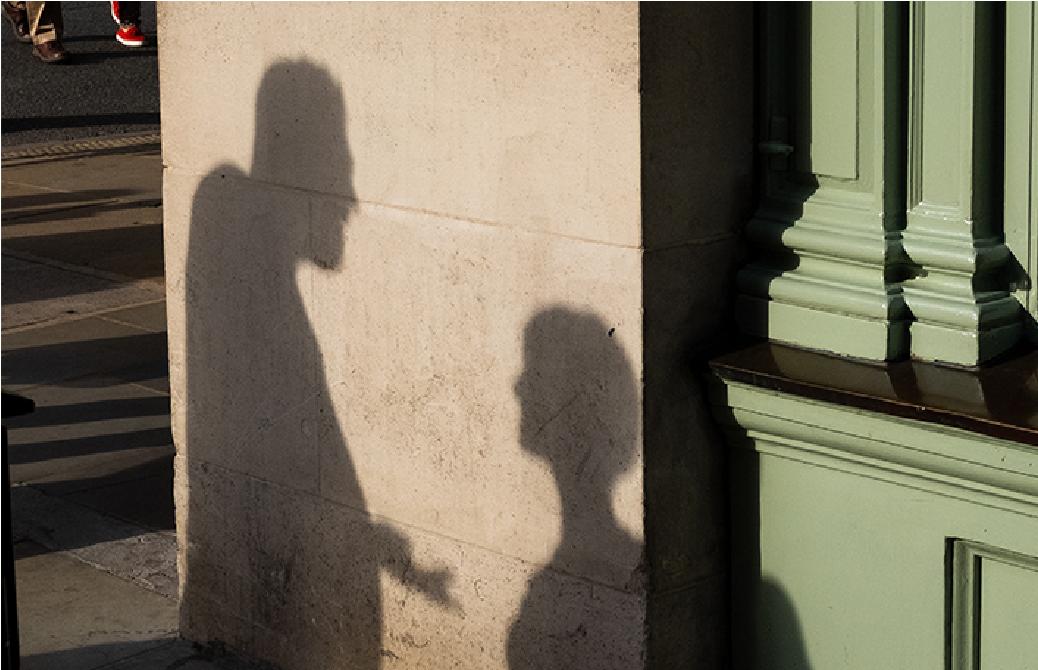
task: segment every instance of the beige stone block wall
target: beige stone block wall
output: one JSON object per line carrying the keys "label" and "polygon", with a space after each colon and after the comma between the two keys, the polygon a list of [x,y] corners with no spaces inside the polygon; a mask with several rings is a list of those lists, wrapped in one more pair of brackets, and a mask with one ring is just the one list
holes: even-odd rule
{"label": "beige stone block wall", "polygon": [[[189,113],[164,117],[168,164],[203,174],[219,160],[246,167],[254,161],[255,93],[263,75],[280,61],[302,58],[325,70],[341,87],[348,117],[340,136],[328,138],[323,150],[314,150],[312,165],[270,165],[258,177],[263,181],[343,194],[350,190],[364,201],[504,226],[635,247],[640,242],[638,183],[630,178],[639,170],[638,15],[637,4],[481,3],[410,3],[395,9],[363,3],[294,3],[282,11],[239,4],[170,6],[164,9],[161,49],[179,62],[162,68],[164,109],[194,107]],[[320,167],[346,142],[356,157],[350,180],[324,174]],[[300,100],[280,100],[268,111],[290,115]],[[229,39],[214,40],[198,33],[201,24]]]}
{"label": "beige stone block wall", "polygon": [[[662,124],[684,133],[681,146],[695,146],[698,124],[714,150],[749,140],[749,121],[716,102],[667,124],[645,121],[646,100],[676,101],[689,85],[641,90],[647,24],[635,4],[166,4],[160,5],[166,259],[183,631],[191,640],[219,641],[287,668],[639,668],[683,659],[718,660],[724,632],[719,467],[708,417],[687,404],[696,382],[683,373],[657,382],[659,368],[673,369],[689,340],[704,341],[722,325],[735,205],[691,192],[661,213],[646,208],[645,190],[680,192],[686,175],[663,167],[652,177],[644,150],[673,145]],[[732,47],[713,57],[709,44],[749,30],[749,15],[715,7],[681,17],[704,53],[682,81],[734,59]],[[745,156],[706,174],[732,200],[749,178]],[[724,78],[704,78],[715,98],[729,102],[750,86],[745,62]],[[649,430],[645,417],[661,411],[685,417]],[[653,545],[668,547],[666,561],[652,557]],[[667,637],[646,630],[656,620]]]}

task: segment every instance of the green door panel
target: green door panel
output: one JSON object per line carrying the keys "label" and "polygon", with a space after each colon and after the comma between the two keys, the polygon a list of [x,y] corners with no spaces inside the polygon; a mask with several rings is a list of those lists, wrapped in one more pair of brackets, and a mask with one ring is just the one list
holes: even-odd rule
{"label": "green door panel", "polygon": [[[739,670],[774,668],[922,669],[1033,668],[1038,585],[1038,449],[962,431],[804,399],[731,382],[726,386],[725,401],[730,409],[731,475],[733,539],[733,662]],[[964,551],[972,552],[970,560],[961,560]]]}

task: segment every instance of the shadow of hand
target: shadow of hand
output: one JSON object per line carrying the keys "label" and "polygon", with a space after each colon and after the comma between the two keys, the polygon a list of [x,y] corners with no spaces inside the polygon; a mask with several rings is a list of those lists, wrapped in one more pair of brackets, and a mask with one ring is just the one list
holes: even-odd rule
{"label": "shadow of hand", "polygon": [[426,569],[414,565],[411,544],[408,539],[392,528],[383,524],[374,524],[373,529],[377,538],[377,543],[382,549],[381,565],[402,584],[414,589],[433,601],[449,610],[461,611],[461,604],[450,592],[450,585],[453,580],[453,576],[448,568]]}
{"label": "shadow of hand", "polygon": [[404,573],[402,582],[413,586],[422,593],[435,602],[450,610],[461,611],[462,607],[459,601],[454,598],[449,588],[454,579],[450,571],[445,568],[430,570],[412,567],[412,569]]}

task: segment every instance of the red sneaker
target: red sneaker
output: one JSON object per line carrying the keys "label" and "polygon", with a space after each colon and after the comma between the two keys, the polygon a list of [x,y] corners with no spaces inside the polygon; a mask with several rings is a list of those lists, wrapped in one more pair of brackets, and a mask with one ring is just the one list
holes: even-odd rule
{"label": "red sneaker", "polygon": [[119,2],[115,0],[111,0],[110,5],[111,15],[115,23],[120,24],[121,22],[119,16]]}
{"label": "red sneaker", "polygon": [[128,47],[141,47],[145,42],[145,38],[143,34],[137,26],[133,24],[120,25],[120,27],[115,36],[117,41]]}

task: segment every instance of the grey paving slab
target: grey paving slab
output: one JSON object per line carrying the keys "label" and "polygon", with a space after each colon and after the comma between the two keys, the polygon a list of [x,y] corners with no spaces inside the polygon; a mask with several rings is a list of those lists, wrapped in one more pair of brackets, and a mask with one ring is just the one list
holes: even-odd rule
{"label": "grey paving slab", "polygon": [[162,279],[161,186],[161,161],[156,150],[146,154],[128,155],[103,155],[8,166],[4,168],[3,228],[5,249],[62,261],[72,265],[102,270],[134,278]]}
{"label": "grey paving slab", "polygon": [[4,179],[20,184],[39,186],[57,191],[78,192],[102,190],[131,190],[135,192],[161,193],[161,158],[158,149],[146,153],[126,154],[110,154],[52,160],[4,167]]}
{"label": "grey paving slab", "polygon": [[84,315],[132,304],[151,302],[164,297],[160,286],[145,284],[128,284],[4,255],[2,274],[3,290],[2,325],[5,330],[80,318]]}
{"label": "grey paving slab", "polygon": [[106,667],[107,670],[235,670],[239,668],[243,669],[250,667],[228,659],[212,660],[210,656],[186,640],[177,640],[158,648],[149,650]]}
{"label": "grey paving slab", "polygon": [[[78,386],[51,385],[35,387],[24,393],[37,404],[35,413],[9,420],[9,457],[13,482],[45,485],[56,494],[73,493],[141,479],[170,472],[168,462],[173,452],[167,398],[136,384]],[[168,487],[159,485],[148,497],[147,503],[138,503],[130,514],[139,514],[141,519],[155,520],[169,514]]]}
{"label": "grey paving slab", "polygon": [[118,288],[120,283],[109,279],[87,275],[81,272],[73,272],[49,265],[21,259],[5,253],[2,260],[3,292],[3,326],[5,330],[24,325],[25,318],[12,323],[13,309],[28,304],[50,301],[64,301],[69,304],[81,294],[90,294]]}
{"label": "grey paving slab", "polygon": [[137,150],[41,160],[5,161],[3,172],[3,378],[5,389],[20,390],[37,402],[37,411],[11,426],[12,469],[17,482],[31,482],[14,488],[15,536],[32,541],[22,543],[19,564],[29,584],[22,591],[40,596],[21,599],[23,625],[35,626],[32,637],[23,641],[26,668],[194,668],[250,668],[175,640],[177,579],[171,472],[173,450],[169,433],[168,388],[161,236],[161,160],[156,149]]}
{"label": "grey paving slab", "polygon": [[[153,206],[144,208],[128,208],[107,214],[107,223],[116,223],[120,225],[100,226],[89,225],[93,219],[85,219],[83,225],[58,229],[50,222],[46,222],[46,232],[41,231],[42,226],[21,225],[17,235],[7,235],[3,240],[3,250],[56,260],[69,265],[111,273],[134,279],[147,279],[160,283],[163,278],[163,239],[160,210]],[[96,207],[83,211],[88,216],[96,215]]]}
{"label": "grey paving slab", "polygon": [[[100,371],[86,376],[60,381],[62,385],[73,387],[95,387],[115,385],[129,383],[145,387],[158,393],[164,384],[169,384],[166,380],[168,365],[166,360],[152,359],[122,368],[108,371]],[[164,333],[162,338],[161,343],[157,337],[155,343],[164,345]]]}
{"label": "grey paving slab", "polygon": [[[15,216],[30,214],[35,211],[45,211],[51,207],[59,208],[114,198],[135,196],[142,193],[135,189],[82,189],[75,191],[64,191],[37,184],[29,184],[6,177],[0,187],[0,199],[2,203],[5,219]],[[13,176],[14,161],[4,161],[5,172]]]}
{"label": "grey paving slab", "polygon": [[[52,435],[82,434],[83,426],[96,431],[99,423],[119,420],[146,421],[145,427],[157,427],[168,425],[169,401],[167,397],[130,385],[121,385],[104,388],[84,388],[75,386],[58,385],[38,387],[31,393],[37,407],[33,413],[9,419],[4,422],[9,425],[12,440],[30,441]],[[121,429],[141,423],[116,425]]]}
{"label": "grey paving slab", "polygon": [[31,198],[36,196],[45,195],[53,192],[54,190],[30,184],[23,184],[9,180],[5,178],[0,184],[0,200],[3,204],[3,209],[6,213],[9,201],[13,202],[17,198]]}
{"label": "grey paving slab", "polygon": [[166,315],[166,304],[164,300],[151,303],[105,313],[102,318],[125,324],[131,325],[154,332],[165,332],[167,328]]}
{"label": "grey paving slab", "polygon": [[[103,670],[126,667],[134,668],[145,667],[155,670],[171,670],[181,667],[174,661],[167,665],[135,665],[135,659],[142,659],[142,662],[154,659],[159,663],[171,657],[161,653],[163,649],[176,644],[177,640],[161,639],[156,641],[122,642],[92,645],[59,650],[35,655],[27,659],[23,657],[22,668],[46,668],[56,670],[68,669],[73,670]],[[117,659],[113,661],[101,660],[99,665],[91,665],[99,660],[110,658]]]}
{"label": "grey paving slab", "polygon": [[[172,450],[161,450],[160,454],[150,453],[146,459],[138,459],[127,467],[119,469],[111,467],[109,473],[95,477],[76,479],[67,477],[31,482],[34,488],[47,494],[73,500],[78,494],[96,491],[108,491],[100,495],[105,499],[95,504],[90,503],[88,497],[83,497],[79,503],[108,513],[115,517],[159,529],[171,529],[172,525],[153,525],[145,519],[165,518],[172,508],[172,500],[166,497],[172,485],[168,482],[152,490],[143,488],[145,480],[153,481],[156,476],[171,477],[173,456]],[[133,500],[109,489],[117,486],[136,484],[138,493],[146,498],[139,500]],[[127,509],[118,511],[115,506],[117,500],[127,502]]]}
{"label": "grey paving slab", "polygon": [[[109,436],[63,440],[31,445],[26,449],[12,449],[12,476],[14,483],[30,483],[38,486],[73,483],[81,490],[94,487],[87,484],[104,485],[133,480],[127,475],[120,477],[120,473],[131,472],[174,454],[168,430],[155,429],[138,431],[121,436]],[[155,494],[164,494],[160,488]],[[44,453],[51,458],[43,458]]]}
{"label": "grey paving slab", "polygon": [[139,379],[135,380],[135,384],[142,386],[159,393],[169,395],[170,391],[168,375],[163,370],[164,374],[152,377],[145,375],[139,375]]}
{"label": "grey paving slab", "polygon": [[36,408],[33,413],[5,420],[9,428],[9,439],[13,450],[20,446],[65,439],[129,433],[135,431],[169,427],[169,398],[132,384],[98,386],[58,384],[37,386],[25,395],[34,400]]}
{"label": "grey paving slab", "polygon": [[37,385],[64,382],[68,385],[98,387],[134,381],[160,379],[165,376],[168,365],[165,333],[143,332],[138,328],[94,317],[43,327],[3,334],[3,381],[5,388],[16,391]]}
{"label": "grey paving slab", "polygon": [[33,542],[19,542],[16,548],[16,571],[23,670],[91,670],[167,644],[176,637],[178,615],[176,600],[147,591],[131,583],[85,564],[65,554],[49,552]]}
{"label": "grey paving slab", "polygon": [[51,189],[31,184],[24,184],[7,179],[4,184],[2,202],[3,215],[2,220],[4,237],[36,234],[30,230],[46,223],[58,224],[57,230],[71,226],[67,221],[92,221],[93,225],[113,225],[106,220],[107,214],[135,207],[151,206],[155,201],[153,194],[129,188],[85,189],[70,192]]}
{"label": "grey paving slab", "polygon": [[[177,593],[176,548],[175,534],[168,531],[156,531],[110,517],[64,499],[47,495],[30,486],[17,486],[12,489],[15,538],[30,540],[48,550],[65,552],[83,562],[152,591],[174,599]],[[99,601],[105,607],[118,604]]]}
{"label": "grey paving slab", "polygon": [[[5,331],[20,324],[7,323],[8,307],[14,305],[57,299],[75,299],[82,294],[99,294],[111,290],[116,298],[110,298],[90,311],[95,311],[152,301],[163,297],[163,290],[160,284],[149,282],[130,283],[103,273],[68,266],[62,263],[6,251],[3,255],[3,298],[5,322]],[[133,293],[116,291],[123,287],[137,290]],[[83,309],[81,316],[90,314]]]}
{"label": "grey paving slab", "polygon": [[[172,454],[168,457],[152,463],[165,465],[160,473],[147,477],[128,480],[66,494],[65,498],[115,518],[131,522],[151,529],[172,531],[175,527],[173,492]],[[48,493],[49,488],[45,485],[38,488]]]}

